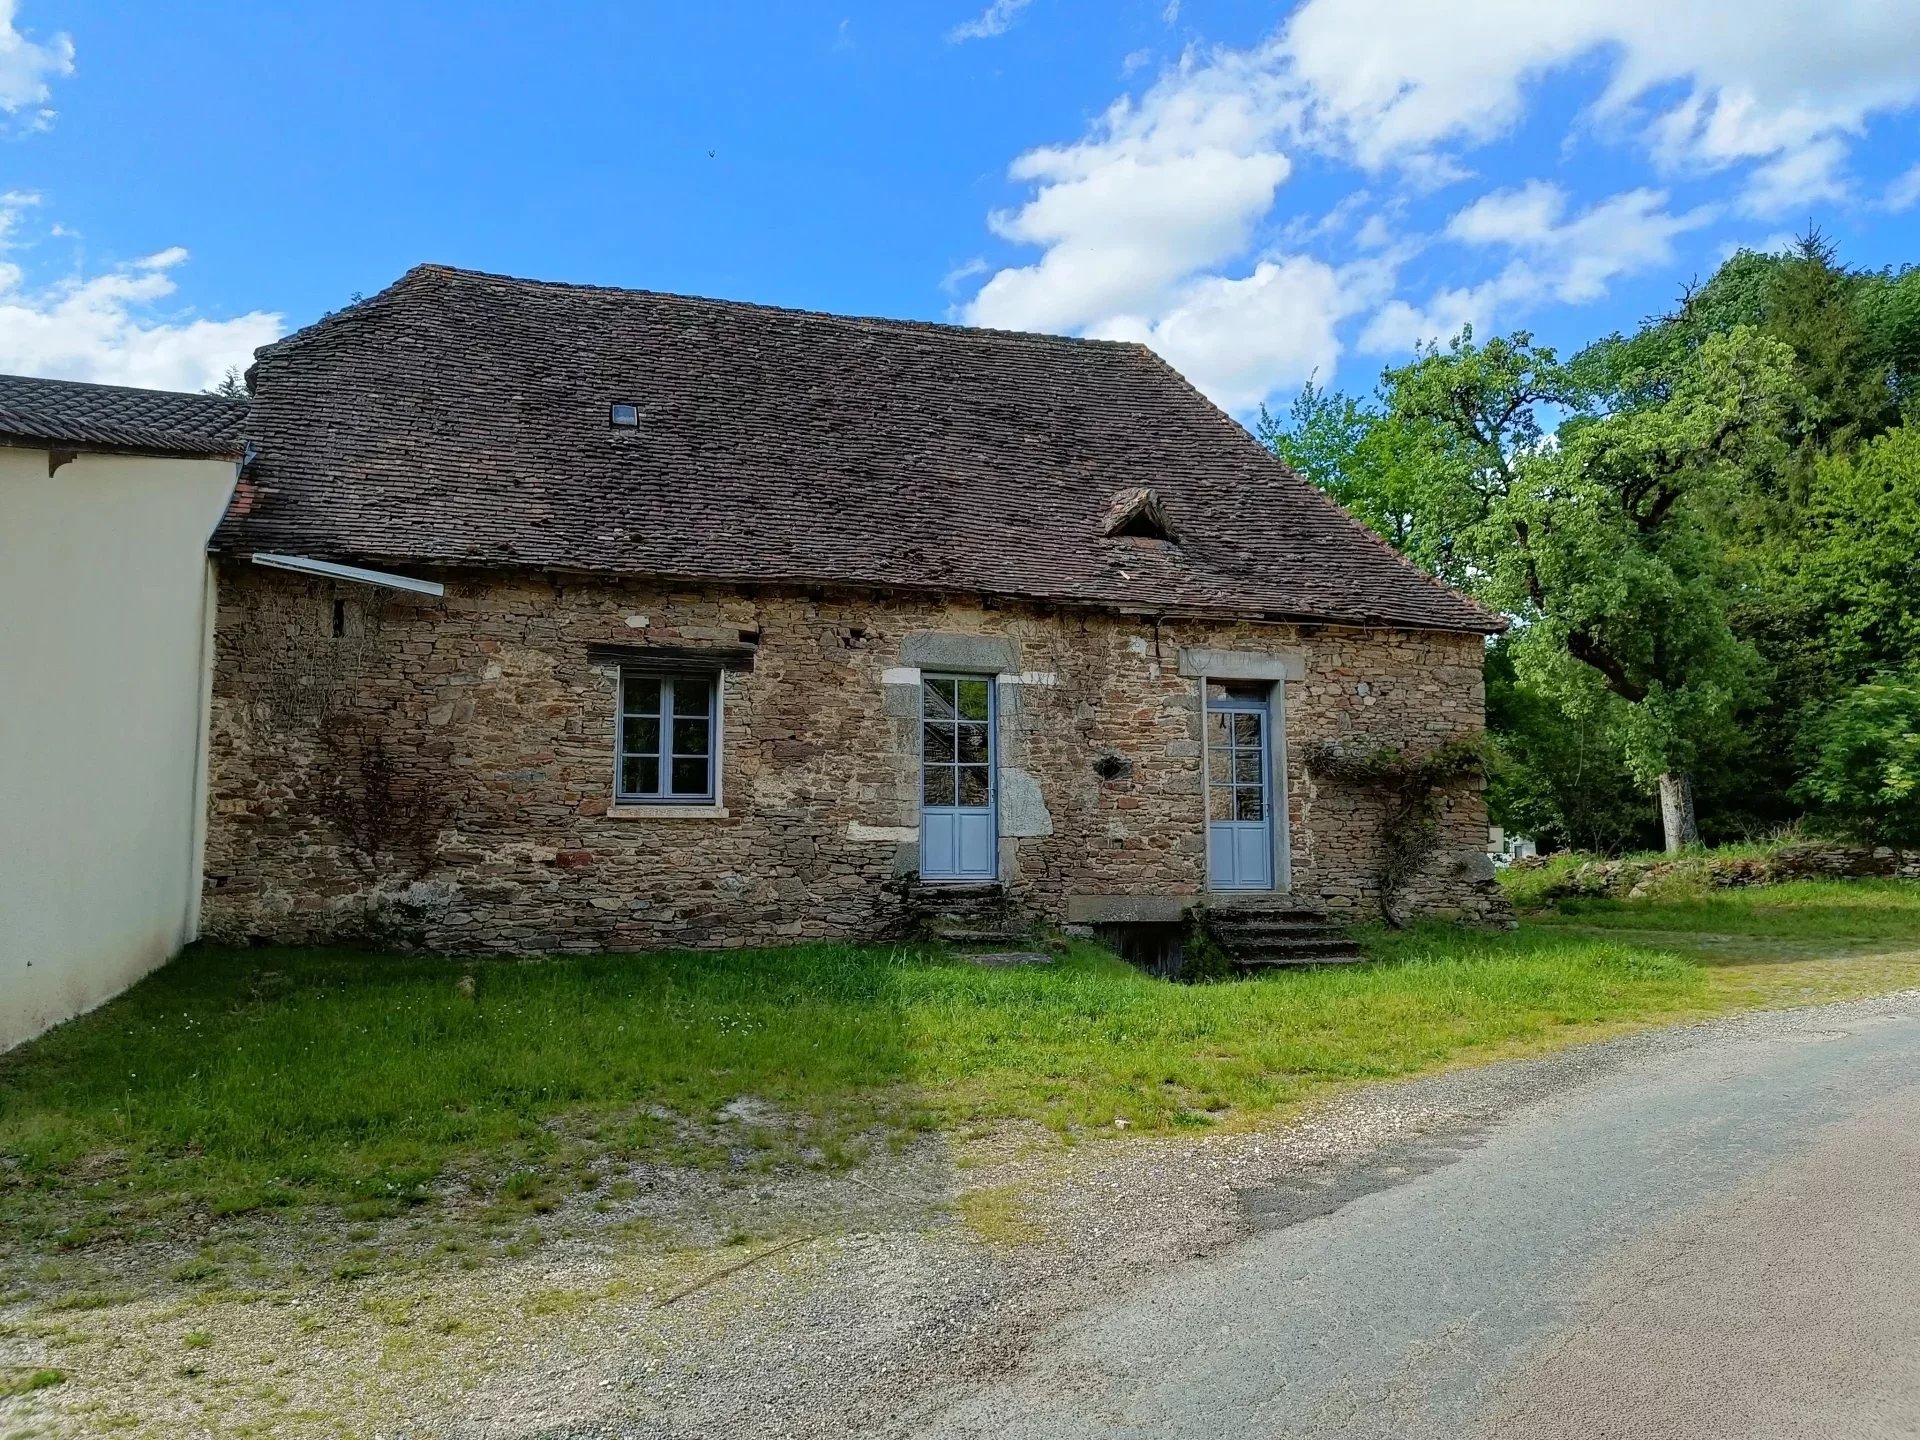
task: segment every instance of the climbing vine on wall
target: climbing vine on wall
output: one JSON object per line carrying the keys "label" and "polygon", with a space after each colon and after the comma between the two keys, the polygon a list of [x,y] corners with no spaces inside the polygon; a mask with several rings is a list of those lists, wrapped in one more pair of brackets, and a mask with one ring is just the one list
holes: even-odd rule
{"label": "climbing vine on wall", "polygon": [[1317,781],[1340,782],[1378,794],[1382,807],[1377,879],[1382,916],[1397,929],[1406,920],[1397,903],[1407,884],[1431,853],[1437,838],[1440,794],[1448,787],[1485,769],[1486,757],[1484,737],[1470,736],[1447,742],[1417,757],[1386,747],[1360,753],[1330,741],[1312,748],[1306,757],[1307,774]]}

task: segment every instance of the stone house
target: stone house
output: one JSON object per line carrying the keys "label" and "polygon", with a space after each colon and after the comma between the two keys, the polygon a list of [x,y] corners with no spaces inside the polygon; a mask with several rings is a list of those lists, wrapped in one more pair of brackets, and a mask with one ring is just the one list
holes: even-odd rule
{"label": "stone house", "polygon": [[[1410,565],[1316,492],[1143,346],[809,313],[421,266],[388,289],[258,353],[242,478],[212,545],[219,573],[203,928],[213,937],[291,941],[386,925],[436,948],[537,951],[739,945],[895,934],[945,909],[1059,924],[1176,924],[1193,911],[1369,918],[1379,898],[1382,799],[1315,773],[1324,746],[1419,753],[1481,732],[1483,640],[1502,623]],[[1496,909],[1477,777],[1443,792],[1428,854],[1396,898],[1406,911],[1482,920]]]}

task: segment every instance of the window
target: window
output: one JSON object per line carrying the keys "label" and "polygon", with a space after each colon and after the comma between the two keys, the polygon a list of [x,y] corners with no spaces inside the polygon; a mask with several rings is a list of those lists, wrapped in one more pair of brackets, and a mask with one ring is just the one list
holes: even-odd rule
{"label": "window", "polygon": [[698,804],[716,801],[718,675],[655,675],[623,671],[620,681],[616,801],[634,804]]}

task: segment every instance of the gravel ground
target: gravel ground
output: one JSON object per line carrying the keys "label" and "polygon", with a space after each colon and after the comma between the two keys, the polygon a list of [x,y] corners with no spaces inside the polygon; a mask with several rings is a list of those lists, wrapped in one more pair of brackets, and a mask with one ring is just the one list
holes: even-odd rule
{"label": "gravel ground", "polygon": [[496,1375],[472,1413],[486,1418],[446,1424],[425,1433],[489,1440],[572,1437],[908,1435],[956,1388],[1004,1373],[1020,1363],[1034,1337],[1062,1317],[1133,1287],[1145,1275],[1216,1253],[1257,1230],[1296,1223],[1441,1165],[1475,1144],[1490,1125],[1620,1068],[1727,1034],[1835,1023],[1886,1001],[1747,1016],[1595,1043],[1539,1060],[1505,1063],[1357,1091],[1291,1127],[1253,1133],[1144,1141],[1119,1138],[1072,1154],[1006,1152],[959,1177],[1017,1205],[1025,1243],[993,1244],[954,1220],[831,1237],[734,1275],[682,1303],[663,1333],[661,1311],[616,1316],[573,1370],[530,1388],[525,1373]]}
{"label": "gravel ground", "polygon": [[[0,1402],[0,1434],[232,1434],[248,1421],[275,1435],[368,1434],[424,1440],[551,1440],[567,1437],[821,1437],[914,1435],[950,1397],[1015,1371],[1043,1331],[1077,1312],[1263,1231],[1295,1224],[1449,1164],[1503,1121],[1609,1073],[1722,1036],[1815,1029],[1887,1007],[1885,998],[1635,1034],[1561,1052],[1354,1091],[1291,1125],[1253,1132],[1146,1140],[1121,1135],[1064,1151],[1052,1137],[1008,1131],[969,1141],[930,1140],[862,1171],[701,1193],[710,1235],[741,1225],[764,1238],[753,1244],[681,1252],[631,1241],[614,1225],[586,1226],[523,1257],[270,1297],[214,1303],[179,1296],[97,1308],[0,1328],[0,1365],[59,1365],[70,1383]],[[566,1233],[565,1215],[543,1222]]]}

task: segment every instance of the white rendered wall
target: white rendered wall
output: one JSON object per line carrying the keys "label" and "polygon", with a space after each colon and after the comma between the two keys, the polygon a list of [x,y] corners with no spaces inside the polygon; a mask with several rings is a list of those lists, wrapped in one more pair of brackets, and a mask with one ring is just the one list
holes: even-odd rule
{"label": "white rendered wall", "polygon": [[174,954],[196,930],[205,813],[203,768],[213,579],[205,548],[235,482],[233,462],[82,454],[49,477],[46,451],[0,447],[0,1050],[108,999]]}

